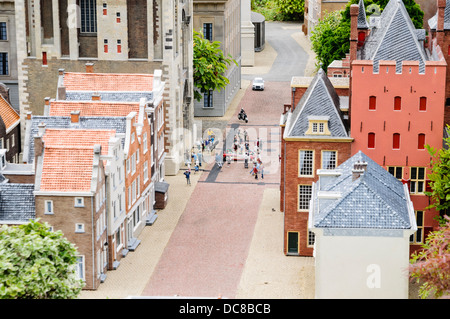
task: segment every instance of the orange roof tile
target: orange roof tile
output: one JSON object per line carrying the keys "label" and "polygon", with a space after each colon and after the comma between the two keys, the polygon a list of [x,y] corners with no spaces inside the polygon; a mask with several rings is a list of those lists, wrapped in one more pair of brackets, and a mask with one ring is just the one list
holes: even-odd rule
{"label": "orange roof tile", "polygon": [[40,187],[40,190],[45,191],[79,192],[90,192],[93,167],[93,157],[94,159],[93,147],[87,148],[46,148],[44,153],[42,175]]}
{"label": "orange roof tile", "polygon": [[108,142],[110,138],[115,135],[115,130],[91,130],[69,129],[46,129],[43,139],[45,148],[44,152],[43,161],[40,190],[45,191],[76,192],[86,192],[90,191],[91,186],[94,152],[94,145],[101,144],[101,154],[108,154]]}
{"label": "orange roof tile", "polygon": [[76,148],[82,148],[87,147],[91,148],[97,144],[101,144],[101,154],[108,154],[108,142],[111,137],[115,136],[116,132],[115,130],[99,130],[77,129],[52,129],[50,128],[45,130],[45,133],[43,139],[45,147]]}
{"label": "orange roof tile", "polygon": [[80,111],[80,116],[113,116],[111,117],[127,116],[130,112],[134,112],[139,113],[139,102],[114,102],[92,101],[74,101],[61,100],[57,101],[50,101],[49,116],[70,116],[70,111]]}
{"label": "orange roof tile", "polygon": [[89,73],[67,72],[64,75],[64,85],[67,90],[80,91],[145,91],[149,92],[153,90],[153,74],[137,74],[105,73]]}
{"label": "orange roof tile", "polygon": [[5,99],[0,94],[0,116],[2,119],[5,125],[6,129],[7,130],[20,120],[20,116]]}

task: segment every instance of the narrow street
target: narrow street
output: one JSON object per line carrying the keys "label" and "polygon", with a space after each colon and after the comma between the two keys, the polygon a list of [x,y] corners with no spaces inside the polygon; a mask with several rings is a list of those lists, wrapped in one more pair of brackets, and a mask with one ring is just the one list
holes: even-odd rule
{"label": "narrow street", "polygon": [[[264,165],[264,179],[255,179],[250,173],[253,163],[246,169],[242,161],[224,163],[221,169],[212,161],[203,164],[200,172],[191,174],[191,185],[187,185],[183,174],[185,167],[175,176],[167,176],[166,180],[170,184],[168,207],[158,212],[158,218],[154,225],[145,228],[141,236],[142,244],[122,260],[119,268],[108,273],[108,278],[97,291],[82,291],[80,298],[87,299],[97,298],[162,297],[255,298],[314,298],[314,274],[313,257],[288,257],[283,254],[283,215],[279,210],[279,191],[280,171],[278,158],[280,135],[279,120],[284,104],[290,102],[290,73],[284,74],[287,63],[298,58],[284,56],[285,62],[279,61],[277,57],[287,46],[291,55],[300,54],[303,64],[293,66],[289,72],[299,72],[303,75],[308,56],[295,38],[301,35],[301,24],[272,23],[266,23],[267,36],[265,50],[256,54],[255,68],[243,68],[242,88],[230,107],[225,118],[205,119],[203,129],[214,128],[215,119],[224,136],[232,137],[236,129],[248,131],[251,149],[259,136],[262,142],[261,159]],[[265,91],[252,91],[250,79],[257,75],[265,77]],[[242,106],[250,119],[248,123],[237,120],[237,114]],[[274,41],[285,31],[283,42]],[[223,148],[223,142],[218,147]]]}

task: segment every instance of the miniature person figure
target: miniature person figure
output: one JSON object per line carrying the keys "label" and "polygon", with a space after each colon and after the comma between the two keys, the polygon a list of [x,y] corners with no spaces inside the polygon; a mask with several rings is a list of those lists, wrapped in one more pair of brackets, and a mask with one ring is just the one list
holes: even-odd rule
{"label": "miniature person figure", "polygon": [[184,174],[186,177],[187,185],[191,185],[190,178],[190,170],[186,170],[184,173]]}

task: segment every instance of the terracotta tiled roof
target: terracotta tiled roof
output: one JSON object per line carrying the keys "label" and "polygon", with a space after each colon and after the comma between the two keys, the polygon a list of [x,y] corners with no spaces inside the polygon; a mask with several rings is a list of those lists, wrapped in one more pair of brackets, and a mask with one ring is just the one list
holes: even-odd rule
{"label": "terracotta tiled roof", "polygon": [[108,142],[111,137],[115,136],[116,132],[115,130],[99,130],[91,129],[93,130],[77,129],[46,129],[45,133],[43,138],[45,147],[54,147],[69,148],[80,147],[82,148],[87,147],[92,148],[94,145],[99,144],[101,145],[101,154],[108,154]]}
{"label": "terracotta tiled roof", "polygon": [[66,90],[79,91],[133,91],[150,92],[153,88],[153,74],[131,74],[109,73],[88,73],[66,72],[64,75],[64,85]]}
{"label": "terracotta tiled roof", "polygon": [[20,120],[19,114],[15,111],[11,105],[0,95],[0,116],[2,119],[5,125],[6,129],[7,130]]}
{"label": "terracotta tiled roof", "polygon": [[109,138],[115,135],[115,130],[91,130],[69,129],[46,129],[43,139],[45,148],[44,153],[40,189],[42,191],[77,192],[88,192],[91,188],[92,173],[93,169],[94,145],[98,144],[102,145],[101,154],[107,154]]}
{"label": "terracotta tiled roof", "polygon": [[121,116],[119,117],[127,116],[130,112],[134,112],[139,113],[139,102],[114,102],[92,101],[74,101],[60,100],[58,101],[50,101],[49,116],[70,116],[71,111],[80,111],[80,116],[112,116],[110,117]]}
{"label": "terracotta tiled roof", "polygon": [[44,153],[42,175],[40,186],[41,191],[81,192],[86,192],[90,191],[93,168],[93,162],[94,154],[93,147],[77,148],[63,148],[59,147],[55,148],[46,148]]}

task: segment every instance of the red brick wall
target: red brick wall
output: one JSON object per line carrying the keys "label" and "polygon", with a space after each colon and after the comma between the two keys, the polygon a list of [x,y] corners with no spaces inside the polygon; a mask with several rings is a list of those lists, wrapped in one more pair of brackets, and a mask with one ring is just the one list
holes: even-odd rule
{"label": "red brick wall", "polygon": [[[281,194],[282,200],[285,200],[285,215],[284,226],[285,230],[284,241],[284,252],[287,253],[287,232],[299,232],[299,254],[305,256],[312,256],[313,251],[313,247],[307,247],[308,233],[307,225],[308,219],[308,212],[298,212],[298,185],[303,184],[310,185],[315,181],[317,181],[316,170],[321,168],[321,150],[336,150],[338,158],[337,166],[341,164],[350,157],[351,149],[351,143],[347,142],[315,142],[293,141],[287,141],[285,150],[286,162],[285,177],[286,181],[285,192],[283,190],[283,184],[281,185],[282,189]],[[302,178],[298,177],[299,153],[300,149],[314,150],[314,177],[308,178]]]}

